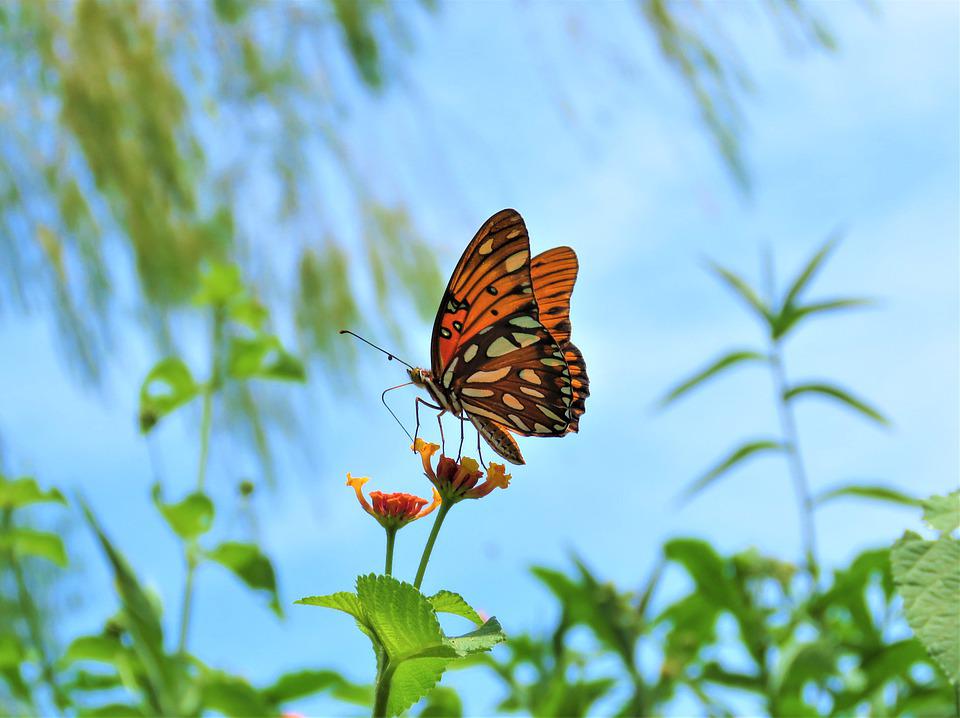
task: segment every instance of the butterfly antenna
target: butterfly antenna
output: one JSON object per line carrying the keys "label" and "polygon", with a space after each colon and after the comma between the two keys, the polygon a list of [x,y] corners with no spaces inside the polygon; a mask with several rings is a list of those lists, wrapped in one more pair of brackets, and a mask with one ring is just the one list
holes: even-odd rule
{"label": "butterfly antenna", "polygon": [[387,355],[389,361],[395,359],[411,369],[416,369],[412,365],[404,361],[390,352],[385,350],[350,330],[340,330],[339,334],[348,334],[360,340],[381,352]]}
{"label": "butterfly antenna", "polygon": [[409,438],[411,442],[414,442],[413,438],[394,412],[389,406],[385,400],[385,396],[387,392],[407,386],[411,385],[414,382],[406,382],[406,383],[388,388],[381,393],[381,401]]}

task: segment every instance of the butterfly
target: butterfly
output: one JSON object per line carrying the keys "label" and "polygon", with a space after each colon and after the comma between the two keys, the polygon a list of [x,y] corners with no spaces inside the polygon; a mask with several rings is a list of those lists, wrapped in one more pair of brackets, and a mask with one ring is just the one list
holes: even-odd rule
{"label": "butterfly", "polygon": [[577,256],[570,247],[556,247],[531,258],[528,231],[518,211],[505,208],[488,219],[468,244],[447,285],[434,322],[431,343],[431,369],[412,368],[407,372],[414,384],[426,389],[437,406],[417,398],[417,402],[470,421],[498,455],[515,464],[525,463],[514,435],[560,437],[578,430],[590,387],[582,354],[570,340],[570,298],[578,271]]}

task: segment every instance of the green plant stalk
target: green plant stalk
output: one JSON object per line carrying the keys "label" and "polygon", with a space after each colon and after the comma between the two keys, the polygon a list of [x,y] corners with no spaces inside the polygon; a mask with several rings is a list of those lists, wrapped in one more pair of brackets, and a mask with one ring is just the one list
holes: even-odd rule
{"label": "green plant stalk", "polygon": [[414,587],[419,590],[425,573],[426,567],[432,553],[433,547],[442,524],[448,512],[455,502],[444,500],[441,504],[438,510],[437,516],[426,544],[423,552],[414,583]]}
{"label": "green plant stalk", "polygon": [[392,568],[394,548],[395,539],[397,531],[397,527],[385,528],[386,534],[386,552],[384,572],[386,576],[392,576]]}
{"label": "green plant stalk", "polygon": [[384,656],[379,663],[382,665],[382,670],[378,669],[376,681],[374,706],[372,714],[373,718],[384,718],[387,714],[387,706],[389,697],[390,687],[394,670]]}
{"label": "green plant stalk", "polygon": [[[14,575],[20,608],[26,623],[30,639],[39,658],[42,678],[49,688],[55,704],[61,710],[68,704],[65,697],[56,681],[56,675],[45,645],[43,641],[39,611],[29,592],[22,565],[11,547],[9,554],[9,564]],[[12,509],[7,509],[3,516],[3,533],[7,533],[12,525]]]}
{"label": "green plant stalk", "polygon": [[[197,474],[197,491],[202,492],[205,485],[212,425],[213,394],[218,390],[221,379],[221,362],[220,355],[223,331],[224,313],[222,307],[214,307],[213,316],[210,377],[204,390],[201,426],[200,449]],[[194,586],[194,579],[197,563],[195,546],[191,544],[186,549],[186,557],[187,569],[182,604],[178,648],[178,652],[182,654],[186,652],[192,609]]]}
{"label": "green plant stalk", "polygon": [[792,408],[785,396],[788,386],[779,341],[773,340],[771,344],[770,363],[777,400],[777,408],[782,435],[786,446],[788,463],[798,504],[799,518],[807,568],[815,584],[819,577],[819,567],[817,559],[817,545],[814,515],[814,506],[804,463],[799,448],[797,428]]}

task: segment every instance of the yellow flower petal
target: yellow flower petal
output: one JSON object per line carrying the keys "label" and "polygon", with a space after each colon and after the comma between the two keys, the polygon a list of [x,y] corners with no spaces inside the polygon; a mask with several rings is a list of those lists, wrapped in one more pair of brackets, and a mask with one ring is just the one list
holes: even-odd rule
{"label": "yellow flower petal", "polygon": [[369,477],[352,477],[348,471],[346,485],[354,488],[357,498],[364,510],[373,515],[373,510],[362,493],[361,488],[363,485],[369,481]]}
{"label": "yellow flower petal", "polygon": [[508,487],[511,479],[513,475],[504,473],[506,465],[490,462],[486,481],[498,488],[504,489]]}

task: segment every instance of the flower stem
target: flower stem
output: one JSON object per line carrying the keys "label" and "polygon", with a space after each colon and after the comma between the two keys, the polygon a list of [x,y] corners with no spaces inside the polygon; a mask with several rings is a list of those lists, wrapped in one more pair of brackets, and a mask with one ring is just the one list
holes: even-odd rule
{"label": "flower stem", "polygon": [[392,528],[386,528],[386,552],[384,572],[386,576],[392,576],[392,565],[393,561],[394,545],[397,530],[396,526]]}
{"label": "flower stem", "polygon": [[426,544],[423,552],[414,583],[414,587],[419,590],[433,547],[442,524],[447,513],[454,503],[445,500],[440,506],[437,512],[437,516]]}
{"label": "flower stem", "polygon": [[[211,346],[211,363],[209,379],[203,393],[203,406],[201,423],[200,452],[198,460],[197,481],[196,491],[200,492],[204,490],[212,426],[213,394],[218,390],[221,380],[221,346],[223,342],[224,312],[218,305],[213,311]],[[187,569],[182,602],[178,652],[182,654],[186,652],[192,609],[194,586],[194,576],[197,564],[195,545],[185,547]]]}
{"label": "flower stem", "polygon": [[383,670],[378,670],[376,681],[375,696],[375,700],[372,714],[373,718],[384,718],[387,714],[387,707],[392,677],[394,671],[384,655],[382,662],[383,664]]}

